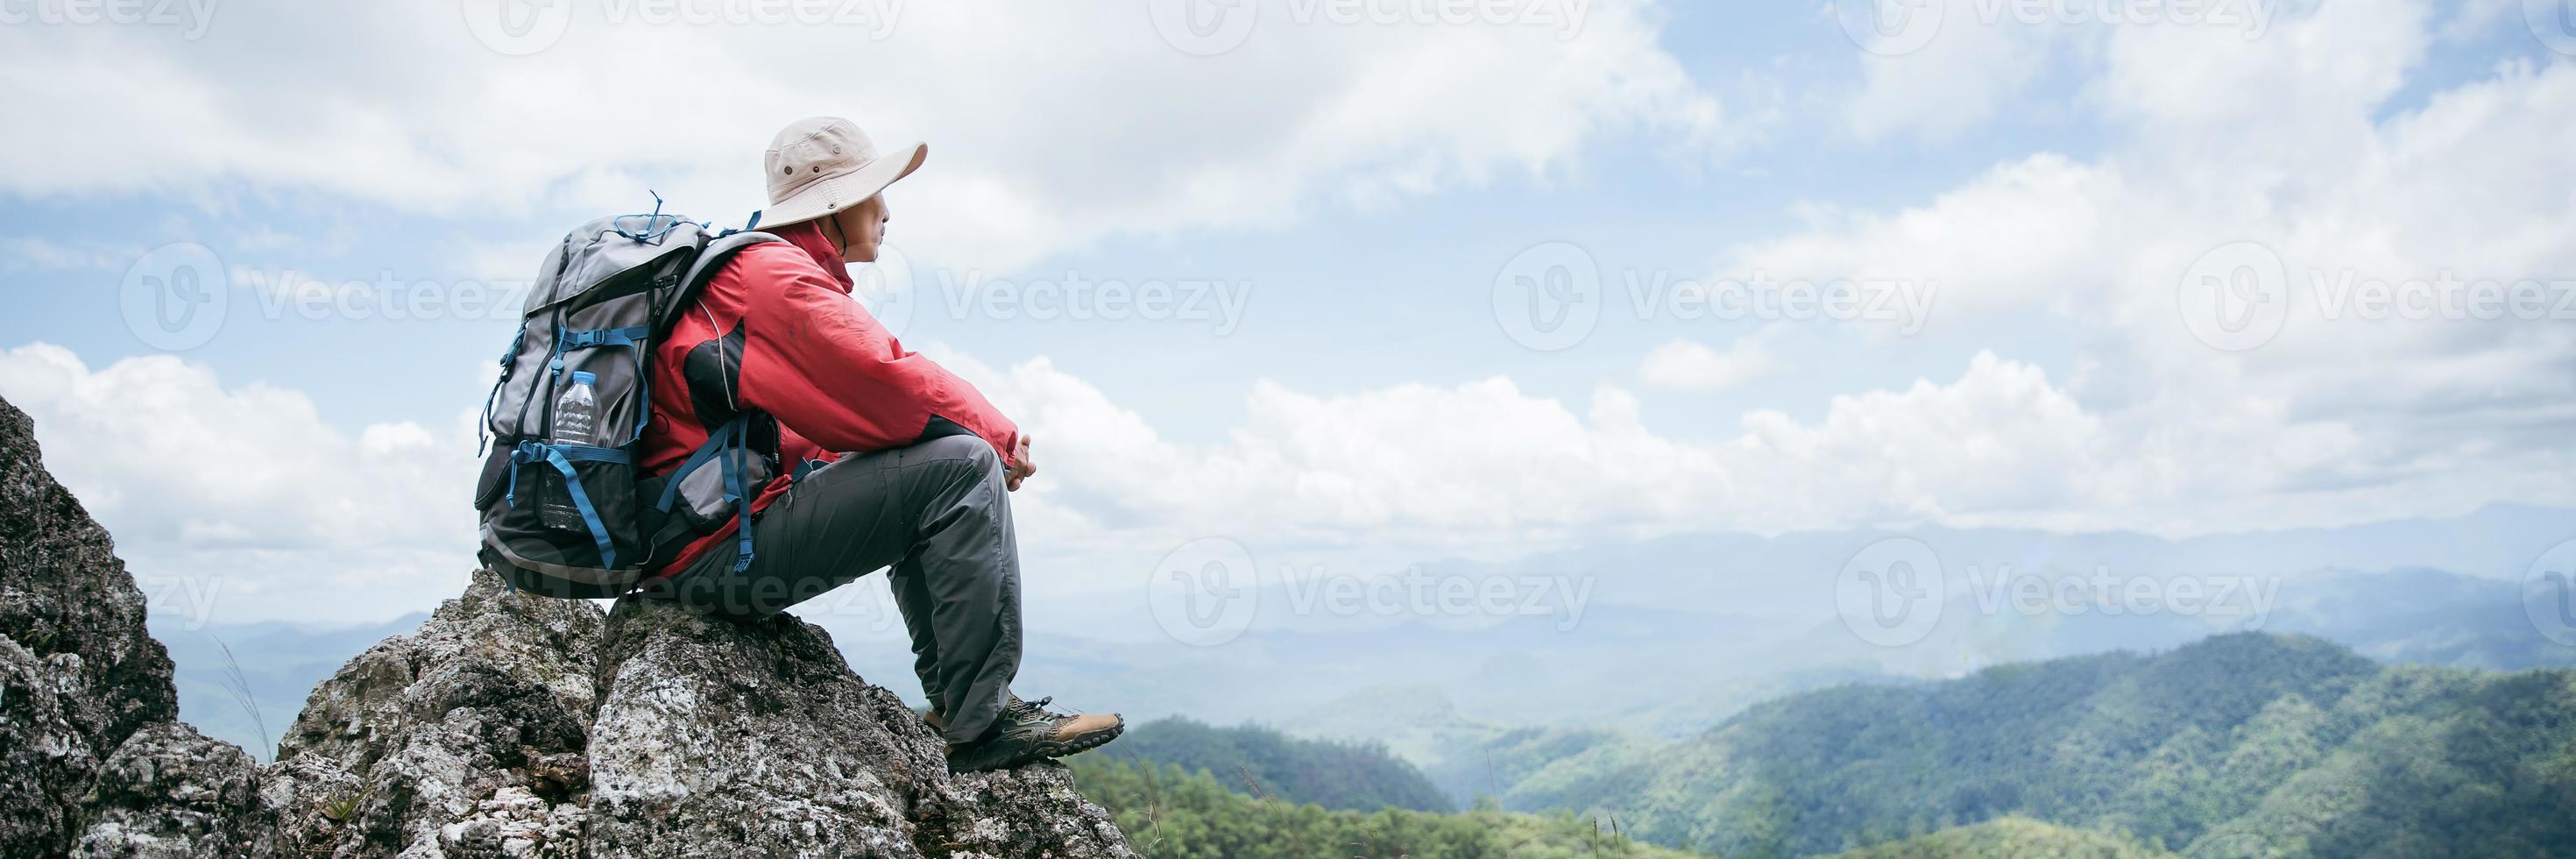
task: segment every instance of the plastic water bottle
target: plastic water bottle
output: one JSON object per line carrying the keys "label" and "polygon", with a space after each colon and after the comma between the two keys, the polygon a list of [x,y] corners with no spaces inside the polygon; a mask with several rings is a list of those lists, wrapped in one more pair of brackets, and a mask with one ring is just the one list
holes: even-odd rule
{"label": "plastic water bottle", "polygon": [[[572,384],[559,394],[552,415],[552,442],[558,445],[597,445],[599,418],[594,373],[576,371],[571,374]],[[564,477],[549,466],[541,466],[547,476],[539,520],[548,528],[579,532],[588,530],[586,521],[574,502]]]}
{"label": "plastic water bottle", "polygon": [[577,371],[571,374],[572,384],[559,395],[553,414],[554,442],[558,444],[585,445],[598,445],[598,407],[595,386],[596,379],[594,373]]}

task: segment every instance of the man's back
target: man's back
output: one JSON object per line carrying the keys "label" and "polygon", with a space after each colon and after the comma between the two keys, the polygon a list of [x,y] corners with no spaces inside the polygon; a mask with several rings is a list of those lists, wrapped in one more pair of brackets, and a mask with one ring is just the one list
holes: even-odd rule
{"label": "man's back", "polygon": [[[980,437],[1008,462],[1018,438],[1016,427],[969,385],[922,355],[909,352],[850,296],[851,281],[821,230],[808,221],[774,231],[784,241],[753,245],[727,261],[654,348],[651,421],[642,450],[641,471],[648,475],[668,474],[699,448],[711,430],[748,411],[775,418],[780,474],[755,494],[754,511],[765,509],[788,489],[799,462],[836,460],[841,453],[869,453],[961,433]],[[690,544],[679,556],[655,562],[655,574],[684,567],[724,540],[729,532],[721,528]],[[757,449],[769,450],[765,431],[754,435]]]}

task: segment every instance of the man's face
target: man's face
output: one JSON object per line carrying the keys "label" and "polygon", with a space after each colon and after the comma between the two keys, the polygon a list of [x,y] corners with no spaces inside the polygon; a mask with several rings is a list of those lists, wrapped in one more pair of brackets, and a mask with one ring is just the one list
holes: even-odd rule
{"label": "man's face", "polygon": [[876,261],[890,215],[882,193],[871,197],[831,218],[833,230],[842,246],[844,261],[850,263],[863,263]]}

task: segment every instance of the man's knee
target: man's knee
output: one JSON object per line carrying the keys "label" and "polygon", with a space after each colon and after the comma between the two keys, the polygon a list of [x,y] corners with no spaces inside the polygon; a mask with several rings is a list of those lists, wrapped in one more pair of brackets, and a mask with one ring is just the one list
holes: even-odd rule
{"label": "man's knee", "polygon": [[1002,459],[988,442],[975,435],[960,434],[939,437],[915,445],[912,450],[924,461],[944,461],[960,463],[960,467],[969,469],[986,479],[999,479],[1002,471]]}

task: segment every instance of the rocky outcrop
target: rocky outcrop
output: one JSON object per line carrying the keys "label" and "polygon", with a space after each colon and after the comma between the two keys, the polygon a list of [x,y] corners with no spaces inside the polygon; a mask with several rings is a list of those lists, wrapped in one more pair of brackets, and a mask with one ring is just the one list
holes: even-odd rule
{"label": "rocky outcrop", "polygon": [[412,634],[379,642],[315,689],[269,765],[178,722],[167,653],[144,632],[144,598],[113,553],[107,535],[41,467],[27,417],[0,401],[0,768],[0,857],[535,857],[644,856],[1135,857],[1105,813],[1075,793],[1068,771],[1054,764],[962,777],[946,773],[939,739],[896,696],[853,675],[822,630],[788,617],[737,625],[639,601],[600,610],[598,605],[515,594],[485,572]]}
{"label": "rocky outcrop", "polygon": [[184,857],[256,855],[268,853],[275,820],[262,808],[257,792],[261,772],[249,753],[231,744],[207,738],[185,724],[165,723],[145,727],[127,739],[104,765],[100,779],[85,800],[90,816],[88,826],[72,854],[79,859],[178,859]]}
{"label": "rocky outcrop", "polygon": [[51,856],[66,853],[78,837],[83,813],[79,800],[90,792],[102,766],[136,730],[176,719],[176,698],[167,651],[145,631],[145,597],[114,553],[111,539],[72,495],[44,470],[28,416],[0,401],[0,774],[0,856]]}
{"label": "rocky outcrop", "polygon": [[629,599],[613,610],[599,672],[601,702],[590,756],[593,780],[591,854],[598,857],[705,856],[881,856],[1104,857],[1133,855],[1104,811],[1078,797],[1066,769],[1048,763],[1011,772],[954,777],[946,771],[941,740],[896,696],[853,675],[823,630],[788,616],[745,624],[709,619],[664,603]]}
{"label": "rocky outcrop", "polygon": [[789,617],[736,625],[662,604],[630,599],[606,617],[591,604],[511,593],[489,574],[478,574],[466,594],[440,608],[414,635],[381,642],[316,689],[266,776],[265,810],[285,821],[275,838],[280,855],[446,857],[876,856],[887,857],[1130,857],[1124,838],[1101,809],[1082,800],[1060,765],[961,777],[946,772],[940,741],[898,697],[853,675],[822,630]]}
{"label": "rocky outcrop", "polygon": [[591,674],[597,662],[604,613],[591,603],[513,595],[489,574],[481,574],[461,597],[443,604],[415,633],[381,641],[318,686],[283,740],[263,794],[268,809],[286,822],[279,839],[281,853],[314,856],[577,856],[587,781],[584,756],[594,702]]}

